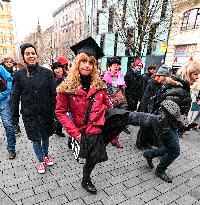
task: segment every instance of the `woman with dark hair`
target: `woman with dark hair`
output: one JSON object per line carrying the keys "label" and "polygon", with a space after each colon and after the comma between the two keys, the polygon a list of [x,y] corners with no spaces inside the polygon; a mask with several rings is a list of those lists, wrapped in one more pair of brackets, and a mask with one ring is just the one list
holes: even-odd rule
{"label": "woman with dark hair", "polygon": [[[56,88],[64,79],[64,73],[63,71],[64,65],[62,65],[62,64],[58,62],[54,62],[51,67],[54,75],[54,81],[55,79]],[[62,125],[57,119],[56,117],[55,120],[55,134],[61,137],[65,137],[65,135],[62,131]]]}
{"label": "woman with dark hair", "polygon": [[19,121],[19,103],[21,99],[21,112],[27,136],[31,140],[33,144],[33,148],[37,158],[38,162],[37,167],[38,173],[45,173],[45,165],[53,165],[53,160],[49,157],[48,152],[49,142],[49,138],[53,133],[54,116],[55,104],[55,84],[52,71],[38,65],[38,59],[37,52],[35,48],[32,44],[28,43],[21,44],[21,54],[26,65],[27,66],[14,73],[13,84],[11,96],[11,106],[14,124]]}

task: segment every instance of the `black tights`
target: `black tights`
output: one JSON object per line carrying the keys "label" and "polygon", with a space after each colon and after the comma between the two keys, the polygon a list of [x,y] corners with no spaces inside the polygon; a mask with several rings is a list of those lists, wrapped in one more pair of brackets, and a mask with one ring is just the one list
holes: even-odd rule
{"label": "black tights", "polygon": [[94,164],[90,162],[86,161],[86,162],[83,167],[83,180],[86,181],[91,181],[90,174],[91,176],[91,173],[93,170],[96,164]]}

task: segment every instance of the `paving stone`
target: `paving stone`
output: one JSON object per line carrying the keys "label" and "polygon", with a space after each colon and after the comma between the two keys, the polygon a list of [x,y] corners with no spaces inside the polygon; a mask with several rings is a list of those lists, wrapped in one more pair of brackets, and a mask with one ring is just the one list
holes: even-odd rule
{"label": "paving stone", "polygon": [[[147,203],[144,204],[146,205],[163,205],[163,203],[162,203],[156,199],[154,199],[152,200]],[[171,205],[171,204],[170,203],[170,205]]]}
{"label": "paving stone", "polygon": [[0,199],[5,197],[6,196],[5,192],[3,192],[0,188]]}
{"label": "paving stone", "polygon": [[23,191],[21,190],[9,196],[12,198],[12,200],[13,198],[15,202],[16,201],[30,197],[34,196],[35,194],[32,188],[28,189],[23,189]]}
{"label": "paving stone", "polygon": [[101,200],[104,205],[115,205],[120,203],[121,202],[125,201],[127,199],[122,193],[118,193],[118,194],[110,196],[105,199],[103,199]]}
{"label": "paving stone", "polygon": [[198,201],[195,197],[193,197],[190,195],[184,195],[184,196],[176,200],[176,203],[180,205],[191,205]]}
{"label": "paving stone", "polygon": [[50,200],[51,199],[49,194],[45,192],[41,193],[36,195],[36,193],[34,196],[23,199],[22,200],[23,205],[31,205],[46,201],[46,200]]}
{"label": "paving stone", "polygon": [[13,202],[10,198],[6,197],[3,197],[5,198],[0,198],[0,204],[3,205],[16,205],[14,201]]}
{"label": "paving stone", "polygon": [[153,189],[150,189],[146,191],[139,195],[138,195],[143,201],[147,202],[159,196],[160,194],[161,193],[156,190],[152,188]]}
{"label": "paving stone", "polygon": [[179,198],[180,198],[180,195],[173,191],[172,191],[165,193],[157,197],[158,201],[159,201],[164,204],[169,204],[173,202]]}
{"label": "paving stone", "polygon": [[39,205],[62,205],[69,202],[66,196],[64,195],[60,195],[54,198],[52,198],[50,199],[39,203]]}
{"label": "paving stone", "polygon": [[111,187],[107,188],[104,189],[105,192],[110,196],[111,196],[119,192],[121,192],[127,189],[126,188],[122,183],[118,184],[117,184]]}
{"label": "paving stone", "polygon": [[125,201],[121,203],[118,204],[120,205],[140,205],[145,204],[144,201],[143,201],[138,197],[132,197],[134,198],[130,198]]}
{"label": "paving stone", "polygon": [[85,203],[86,204],[97,204],[95,203],[101,200],[102,203],[105,204],[102,202],[104,199],[108,199],[109,196],[102,190],[100,190],[98,189],[97,195],[93,195],[89,194],[88,196],[88,194],[82,197],[81,197]]}

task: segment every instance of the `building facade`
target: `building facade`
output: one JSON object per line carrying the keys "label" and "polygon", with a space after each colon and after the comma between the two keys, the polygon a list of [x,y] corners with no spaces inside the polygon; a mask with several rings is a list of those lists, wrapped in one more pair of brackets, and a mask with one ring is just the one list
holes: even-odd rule
{"label": "building facade", "polygon": [[55,59],[59,56],[63,56],[67,57],[71,62],[73,58],[74,57],[72,51],[70,50],[70,46],[71,46],[78,42],[86,37],[85,16],[85,1],[75,0],[68,0],[68,1],[56,10],[53,14],[53,34],[52,38],[53,58]]}
{"label": "building facade", "polygon": [[173,15],[171,28],[168,43],[167,53],[166,56],[166,64],[170,66],[171,67],[179,67],[185,63],[190,61],[191,60],[196,60],[200,62],[200,1],[198,0],[189,0],[191,1],[183,0],[175,0],[173,4]]}
{"label": "building facade", "polygon": [[2,58],[6,56],[10,56],[14,58],[16,57],[15,50],[14,40],[13,27],[13,23],[11,11],[11,3],[10,1],[0,0],[0,62]]}

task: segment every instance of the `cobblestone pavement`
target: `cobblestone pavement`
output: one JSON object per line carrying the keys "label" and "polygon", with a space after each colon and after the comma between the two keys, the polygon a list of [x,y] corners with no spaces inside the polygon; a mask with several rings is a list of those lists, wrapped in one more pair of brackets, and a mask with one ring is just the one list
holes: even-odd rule
{"label": "cobblestone pavement", "polygon": [[[181,145],[181,154],[177,160],[172,164],[168,170],[169,175],[174,178],[172,184],[166,183],[155,177],[154,172],[147,167],[146,162],[142,155],[142,151],[136,149],[135,142],[138,127],[129,127],[133,134],[129,135],[122,133],[120,137],[125,149],[120,150],[108,145],[108,149],[109,160],[96,166],[92,174],[93,181],[98,190],[98,195],[91,195],[81,188],[82,164],[78,164],[74,159],[71,152],[67,147],[67,138],[61,138],[55,135],[50,138],[50,154],[55,161],[55,165],[47,169],[46,173],[42,175],[37,173],[35,166],[35,157],[32,150],[31,143],[27,138],[23,129],[21,136],[17,138],[17,147],[16,145],[17,158],[9,161],[5,145],[5,137],[4,130],[1,124],[0,129],[1,134],[0,141],[0,177],[0,205],[30,205],[34,204],[43,205],[59,205],[63,204],[76,205],[83,205],[87,204],[104,205],[161,205],[166,204],[177,205],[200,205],[200,131],[192,131],[186,134],[183,139],[180,139]],[[153,162],[157,164],[158,160]]]}

